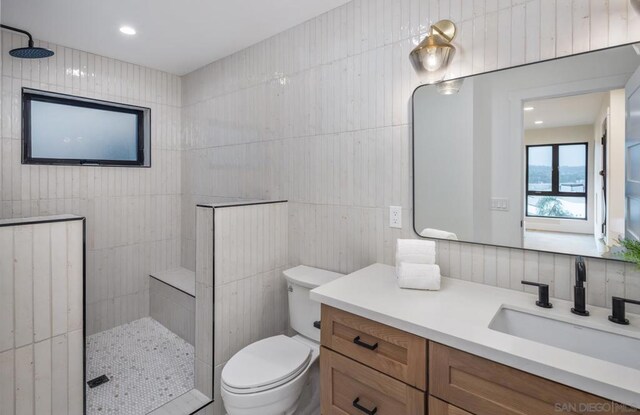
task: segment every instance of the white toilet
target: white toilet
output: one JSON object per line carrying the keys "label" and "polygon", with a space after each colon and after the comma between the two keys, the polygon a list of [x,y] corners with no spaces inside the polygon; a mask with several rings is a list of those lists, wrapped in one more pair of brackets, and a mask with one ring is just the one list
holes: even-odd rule
{"label": "white toilet", "polygon": [[288,286],[288,296],[290,323],[292,328],[298,333],[292,337],[281,335],[271,337],[252,343],[235,354],[224,366],[221,376],[221,395],[228,415],[289,415],[294,413],[298,407],[304,387],[307,383],[309,372],[319,357],[320,331],[316,326],[320,319],[320,305],[309,298],[310,290],[342,276],[342,274],[305,266],[298,266],[284,271]]}

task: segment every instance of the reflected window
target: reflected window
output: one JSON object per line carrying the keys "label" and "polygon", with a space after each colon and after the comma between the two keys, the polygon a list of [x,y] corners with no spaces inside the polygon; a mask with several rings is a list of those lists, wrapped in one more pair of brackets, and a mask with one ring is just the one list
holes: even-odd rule
{"label": "reflected window", "polygon": [[527,186],[526,215],[532,217],[539,217],[577,219],[587,219],[587,160],[588,150],[587,143],[570,144],[536,145],[527,146]]}

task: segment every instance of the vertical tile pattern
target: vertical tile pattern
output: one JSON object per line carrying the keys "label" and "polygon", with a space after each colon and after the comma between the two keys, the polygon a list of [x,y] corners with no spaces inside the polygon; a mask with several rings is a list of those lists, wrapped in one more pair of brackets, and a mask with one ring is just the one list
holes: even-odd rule
{"label": "vertical tile pattern", "polygon": [[4,352],[0,352],[0,402],[3,402],[0,406],[0,414],[5,415],[14,415],[15,403],[15,363],[14,365],[15,357],[15,349],[10,349]]}
{"label": "vertical tile pattern", "polygon": [[[451,78],[640,40],[640,19],[627,0],[591,1],[528,0],[508,1],[411,0],[401,1],[356,0],[182,77],[182,204],[187,207],[222,199],[289,199],[289,263],[302,264],[348,273],[377,261],[392,264],[396,238],[412,238],[411,153],[411,91],[422,82],[408,61],[408,54],[428,30],[429,24],[446,17],[458,24],[457,52],[447,75]],[[549,282],[556,298],[572,299],[572,257],[561,255],[528,253],[517,250],[444,242],[438,248],[438,259],[445,275],[522,291],[520,281],[525,278]],[[636,270],[612,261],[589,261],[589,273],[594,285],[589,302],[605,305],[612,293],[629,295],[637,292]],[[191,207],[182,210],[182,265],[194,269],[195,217]],[[403,230],[388,228],[389,205],[403,206]],[[236,288],[228,286],[222,295],[243,304]],[[222,350],[231,350],[241,334],[232,333]],[[232,308],[222,311],[234,316]]]}
{"label": "vertical tile pattern", "polygon": [[195,341],[195,298],[169,285],[149,276],[150,280],[149,298],[150,296],[150,316],[155,320],[193,346]]}
{"label": "vertical tile pattern", "polygon": [[219,307],[213,296],[214,278],[213,269],[214,253],[213,249],[214,237],[214,212],[212,207],[196,207],[196,240],[195,249],[196,271],[195,334],[195,388],[209,398],[213,398],[213,360],[214,336],[214,309]]}
{"label": "vertical tile pattern", "polygon": [[[234,354],[247,345],[263,338],[286,332],[288,316],[286,284],[282,274],[288,263],[288,204],[284,202],[262,204],[197,207],[196,272],[196,388],[210,397],[212,374],[215,374],[213,382],[215,392],[219,390],[220,374],[223,366]],[[215,322],[211,320],[215,307]],[[210,332],[213,324],[216,332]]]}
{"label": "vertical tile pattern", "polygon": [[84,256],[82,246],[84,237],[83,218],[68,215],[65,222],[4,225],[0,228],[0,280],[3,297],[3,311],[0,315],[1,338],[0,355],[0,414],[68,414],[79,415],[83,413],[83,319],[82,298],[83,286],[82,271]]}
{"label": "vertical tile pattern", "polygon": [[[24,42],[23,37],[2,31],[2,57],[0,113],[0,219],[50,215],[66,213],[78,214],[87,218],[87,327],[89,335],[148,315],[148,273],[175,267],[180,263],[180,132],[181,80],[178,76],[42,41],[35,43],[54,50],[55,56],[45,60],[22,60],[9,57],[8,50]],[[26,87],[148,107],[152,110],[152,168],[110,168],[21,165],[21,89]],[[78,293],[69,291],[67,295],[71,307],[78,307]],[[49,327],[35,327],[37,336],[41,336]],[[54,323],[62,322],[54,313]]]}

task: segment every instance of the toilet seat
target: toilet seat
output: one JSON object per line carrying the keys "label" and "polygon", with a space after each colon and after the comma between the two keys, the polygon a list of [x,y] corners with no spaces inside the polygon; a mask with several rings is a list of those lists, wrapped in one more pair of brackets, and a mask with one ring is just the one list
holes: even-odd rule
{"label": "toilet seat", "polygon": [[307,368],[312,356],[312,350],[308,345],[283,335],[278,335],[261,340],[247,346],[234,355],[226,364],[221,374],[222,386],[230,392],[237,394],[250,394],[275,388],[288,382],[295,378]]}

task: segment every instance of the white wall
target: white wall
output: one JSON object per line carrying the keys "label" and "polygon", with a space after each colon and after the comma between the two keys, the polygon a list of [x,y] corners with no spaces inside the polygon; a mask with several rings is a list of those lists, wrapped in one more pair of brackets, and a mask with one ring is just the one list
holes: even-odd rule
{"label": "white wall", "polygon": [[625,235],[625,207],[626,203],[625,194],[625,159],[626,155],[625,146],[625,138],[626,102],[624,89],[620,90],[611,91],[610,96],[610,122],[608,156],[608,168],[609,166],[607,189],[607,199],[608,203],[607,220],[608,225],[606,237],[608,245],[614,245],[621,235]]}
{"label": "white wall", "polygon": [[607,146],[607,193],[606,197],[607,207],[606,215],[607,225],[606,234],[604,235],[605,241],[609,246],[615,246],[619,236],[625,234],[625,121],[626,116],[625,103],[625,94],[624,89],[610,91],[601,109],[594,127],[594,138],[596,144],[594,158],[594,209],[595,213],[594,232],[600,237],[602,221],[601,217],[602,193],[600,178],[598,173],[602,168],[602,147],[600,140],[603,134],[602,127],[602,122],[608,115],[607,126],[608,139]]}
{"label": "white wall", "polygon": [[525,225],[527,230],[541,230],[548,231],[593,234],[594,230],[594,178],[593,171],[595,150],[594,129],[595,125],[583,125],[576,126],[549,128],[537,128],[525,130],[525,145],[550,144],[577,143],[588,142],[587,167],[587,220],[561,219],[525,217]]}
{"label": "white wall", "polygon": [[[456,22],[460,31],[456,42],[458,49],[448,77],[464,75],[640,40],[640,17],[625,0],[564,2],[551,0],[475,1],[471,4],[457,0],[356,0],[183,77],[183,206],[183,264],[193,268],[194,212],[189,206],[218,197],[243,198],[287,198],[290,202],[290,261],[348,273],[373,262],[391,263],[397,237],[414,237],[411,222],[410,97],[419,80],[408,61],[408,53],[426,32],[430,23],[446,17]],[[553,296],[571,298],[571,257],[456,243],[440,243],[439,260],[446,275],[522,290],[520,278],[550,281]],[[632,265],[590,259],[589,303],[605,305],[613,293],[640,298],[640,276]],[[395,230],[388,227],[388,205],[403,206],[403,230]]]}
{"label": "white wall", "polygon": [[[181,80],[177,76],[54,44],[36,42],[55,51],[53,58],[39,60],[22,60],[9,57],[8,50],[24,44],[24,38],[2,30],[2,101],[0,151],[0,218],[13,218],[65,213],[73,213],[87,217],[87,333],[91,334],[148,315],[148,273],[177,266],[180,260],[180,118]],[[143,106],[152,108],[152,168],[141,168],[37,166],[21,164],[21,87],[27,87]]]}
{"label": "white wall", "polygon": [[[83,413],[83,350],[84,346],[83,327],[83,218],[68,215],[63,217],[33,219],[31,224],[10,223],[14,221],[0,220],[0,414],[58,414],[79,415]],[[55,223],[42,222],[55,219]]]}

